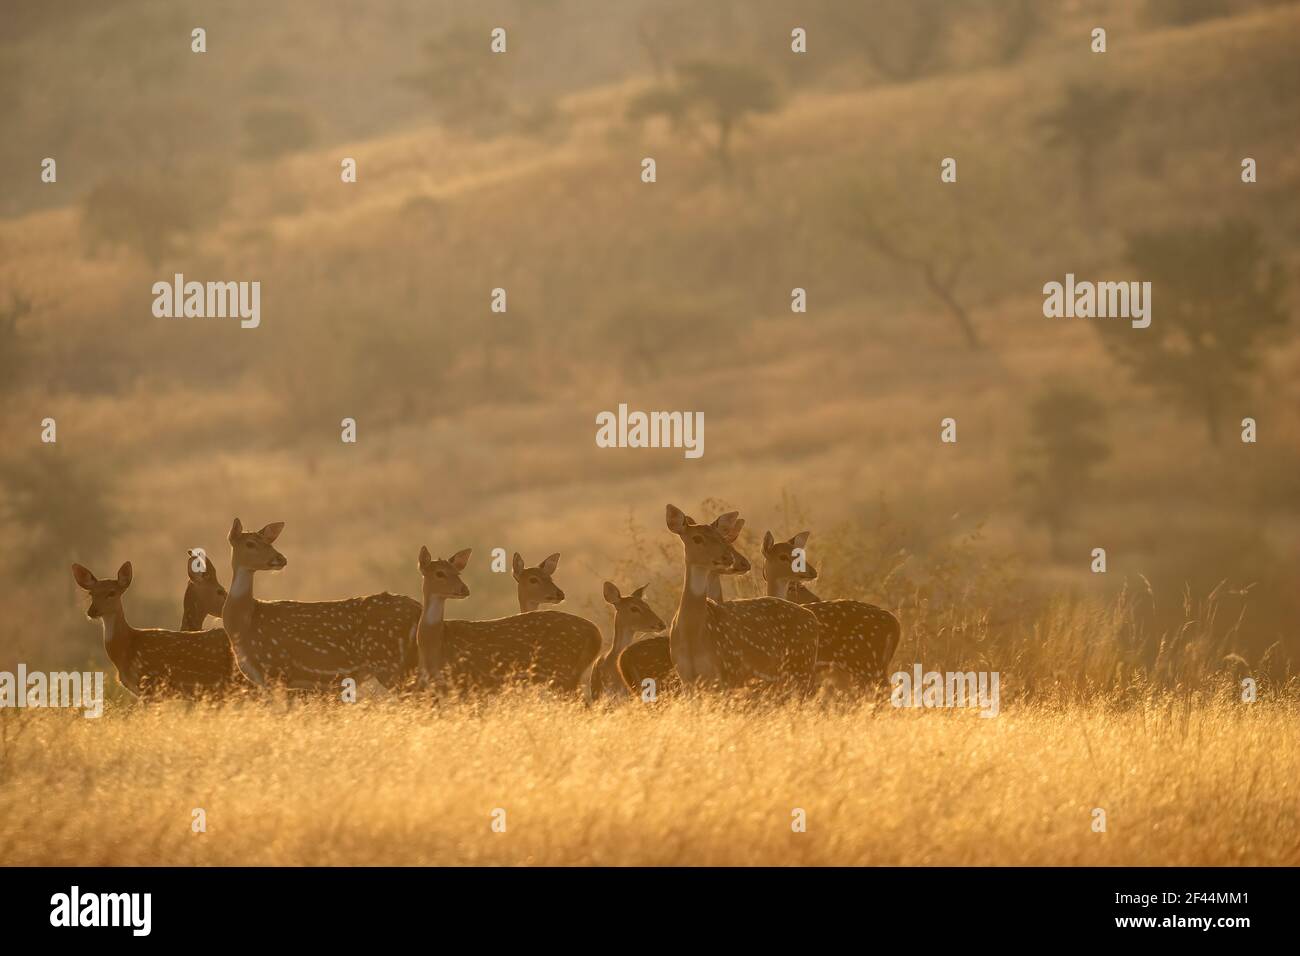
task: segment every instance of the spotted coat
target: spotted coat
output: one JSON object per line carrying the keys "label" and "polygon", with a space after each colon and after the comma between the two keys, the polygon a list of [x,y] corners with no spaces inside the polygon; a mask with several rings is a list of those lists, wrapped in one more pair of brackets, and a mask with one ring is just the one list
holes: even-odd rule
{"label": "spotted coat", "polygon": [[681,691],[681,681],[673,666],[669,648],[669,637],[665,634],[658,634],[637,640],[622,651],[616,663],[619,674],[631,693],[639,700],[644,690],[646,680],[653,680],[656,697]]}
{"label": "spotted coat", "polygon": [[106,649],[117,671],[119,681],[135,696],[150,700],[177,697],[193,699],[208,696],[219,696],[249,686],[238,670],[226,632],[220,628],[193,632],[127,628],[124,634],[107,642]]}
{"label": "spotted coat", "polygon": [[414,674],[416,659],[414,630],[421,613],[420,603],[408,597],[386,593],[327,602],[255,601],[246,633],[230,640],[240,668],[249,679],[262,686],[285,685],[292,687],[336,687],[340,681],[349,677],[359,683],[372,676],[390,690]]}
{"label": "spotted coat", "polygon": [[884,609],[855,600],[833,600],[808,603],[802,606],[815,615],[821,626],[817,663],[819,667],[832,667],[847,674],[855,686],[862,688],[881,685],[887,681],[886,670],[900,640],[901,628],[898,618]]}
{"label": "spotted coat", "polygon": [[810,688],[817,660],[820,626],[816,616],[798,605],[776,597],[761,597],[720,603],[708,600],[706,639],[716,650],[724,689],[760,688],[805,694]]}
{"label": "spotted coat", "polygon": [[435,679],[464,691],[498,689],[513,681],[535,682],[565,691],[575,691],[600,654],[602,639],[597,625],[575,615],[549,610],[537,610],[488,621],[448,621],[420,627],[421,656],[427,670],[436,672]]}

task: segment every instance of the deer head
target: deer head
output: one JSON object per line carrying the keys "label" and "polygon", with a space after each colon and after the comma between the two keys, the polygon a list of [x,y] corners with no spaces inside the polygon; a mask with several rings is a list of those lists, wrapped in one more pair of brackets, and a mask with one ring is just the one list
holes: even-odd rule
{"label": "deer head", "polygon": [[536,567],[527,569],[521,555],[515,552],[512,563],[513,575],[518,584],[518,594],[521,611],[537,609],[541,604],[558,604],[565,600],[565,594],[553,581],[552,577],[558,566],[560,554],[556,553],[549,556]]}
{"label": "deer head", "polygon": [[257,532],[245,532],[239,519],[235,517],[228,538],[232,548],[232,563],[235,570],[259,571],[264,570],[280,570],[286,566],[288,560],[272,546],[284,527],[284,522],[274,522],[265,526]]}
{"label": "deer head", "polygon": [[718,516],[710,525],[718,531],[726,542],[732,546],[732,568],[724,573],[734,575],[740,575],[747,574],[751,569],[751,562],[734,547],[734,543],[738,538],[745,525],[744,519],[739,517],[739,512],[733,511]]}
{"label": "deer head", "polygon": [[76,583],[90,594],[91,601],[86,613],[88,618],[94,619],[122,615],[121,596],[130,585],[133,576],[131,563],[127,560],[119,569],[115,579],[99,580],[86,567],[74,563],[71,568]]}
{"label": "deer head", "polygon": [[187,553],[187,574],[189,581],[186,598],[194,601],[198,609],[205,616],[221,617],[224,604],[227,597],[227,592],[218,579],[214,565],[207,555],[190,549]]}
{"label": "deer head", "polygon": [[818,574],[816,568],[803,557],[797,568],[795,549],[804,550],[811,532],[802,531],[786,541],[776,541],[769,530],[764,536],[763,547],[765,579],[776,589],[779,595],[785,596],[791,582],[816,580]]}
{"label": "deer head", "polygon": [[423,582],[423,592],[426,606],[431,598],[450,599],[463,599],[468,597],[471,592],[460,576],[466,567],[472,551],[468,548],[458,552],[449,559],[433,559],[427,547],[422,546],[419,555],[419,568]]}
{"label": "deer head", "polygon": [[618,587],[611,582],[605,581],[603,588],[604,599],[615,608],[614,632],[616,644],[620,637],[627,639],[627,643],[638,633],[652,633],[663,631],[667,626],[645,601],[643,596],[647,586],[643,585],[626,596],[621,595]]}
{"label": "deer head", "polygon": [[666,523],[668,530],[678,536],[684,545],[685,562],[688,567],[723,573],[733,573],[739,554],[714,524],[700,525],[675,506],[668,504],[666,508]]}

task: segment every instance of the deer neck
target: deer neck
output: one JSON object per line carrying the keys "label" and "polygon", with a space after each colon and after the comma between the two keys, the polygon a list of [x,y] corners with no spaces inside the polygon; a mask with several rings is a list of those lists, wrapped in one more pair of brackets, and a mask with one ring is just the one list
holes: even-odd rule
{"label": "deer neck", "polygon": [[613,640],[610,651],[602,657],[600,665],[603,674],[607,676],[615,687],[623,685],[617,670],[617,661],[622,652],[633,643],[637,632],[626,623],[622,621],[621,615],[616,615],[614,626]]}
{"label": "deer neck", "polygon": [[790,589],[793,579],[787,578],[778,578],[768,577],[766,585],[766,592],[767,596],[783,598],[788,599]]}
{"label": "deer neck", "polygon": [[539,601],[526,601],[521,594],[519,597],[519,601],[520,613],[525,613],[538,610],[541,605]]}
{"label": "deer neck", "polygon": [[710,572],[708,577],[707,594],[708,598],[718,603],[723,603],[723,596],[721,584],[721,575],[716,572]]}
{"label": "deer neck", "polygon": [[134,631],[127,622],[121,606],[103,614],[100,618],[103,630],[104,645],[106,653],[118,671],[120,676],[128,672],[131,653],[134,641]]}
{"label": "deer neck", "polygon": [[233,570],[232,582],[222,609],[222,622],[229,637],[237,638],[246,633],[250,626],[255,602],[253,591],[254,571],[236,566]]}
{"label": "deer neck", "polygon": [[820,602],[821,600],[818,596],[807,588],[798,584],[798,582],[792,582],[789,589],[790,593],[788,599],[795,603],[803,605]]}
{"label": "deer neck", "polygon": [[678,608],[671,625],[669,636],[669,649],[673,664],[682,680],[688,684],[704,679],[718,678],[718,668],[713,648],[709,646],[707,630],[709,615],[708,588],[709,568],[686,564],[682,593]]}
{"label": "deer neck", "polygon": [[417,643],[419,667],[423,677],[432,678],[440,672],[446,660],[444,636],[445,597],[434,595],[425,595],[421,617],[417,627]]}
{"label": "deer neck", "polygon": [[181,624],[181,631],[194,631],[201,630],[207,616],[203,609],[195,585],[191,582],[187,586],[183,601],[183,614]]}

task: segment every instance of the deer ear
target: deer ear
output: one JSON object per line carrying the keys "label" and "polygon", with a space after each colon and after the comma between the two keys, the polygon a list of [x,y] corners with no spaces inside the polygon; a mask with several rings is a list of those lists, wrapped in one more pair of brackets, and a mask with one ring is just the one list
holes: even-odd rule
{"label": "deer ear", "polygon": [[689,518],[679,508],[669,503],[666,507],[666,523],[668,530],[676,534],[681,534],[690,522]]}
{"label": "deer ear", "polygon": [[540,569],[548,576],[553,575],[557,569],[560,558],[560,553],[554,553],[546,558],[540,565]]}
{"label": "deer ear", "polygon": [[639,599],[643,599],[644,593],[649,585],[642,585],[634,590],[631,596]]}
{"label": "deer ear", "polygon": [[762,546],[762,550],[765,555],[771,550],[775,543],[774,538],[770,530],[765,532]]}
{"label": "deer ear", "polygon": [[733,543],[739,536],[745,525],[744,519],[739,517],[739,513],[733,511],[715,518],[713,525],[728,543]]}
{"label": "deer ear", "polygon": [[131,583],[133,575],[132,565],[130,561],[125,561],[118,570],[116,579],[118,584],[121,588],[126,589]]}
{"label": "deer ear", "polygon": [[451,564],[456,568],[457,572],[462,572],[467,566],[473,549],[463,549],[455,554],[449,559]]}
{"label": "deer ear", "polygon": [[432,557],[426,546],[422,545],[419,553],[418,562],[418,566],[421,572],[432,564]]}
{"label": "deer ear", "polygon": [[280,534],[285,526],[285,522],[273,522],[263,527],[257,534],[269,543],[273,543]]}
{"label": "deer ear", "polygon": [[603,596],[607,603],[614,605],[620,601],[622,596],[617,586],[607,580],[603,585]]}
{"label": "deer ear", "polygon": [[243,530],[242,524],[239,518],[237,516],[233,522],[228,537],[228,541],[233,545]]}
{"label": "deer ear", "polygon": [[518,580],[520,576],[525,569],[525,565],[521,555],[515,551],[512,558],[512,572],[515,579]]}
{"label": "deer ear", "polygon": [[72,574],[77,584],[82,588],[88,590],[96,583],[96,579],[93,574],[85,567],[79,564],[72,563]]}
{"label": "deer ear", "polygon": [[802,549],[804,549],[810,536],[810,531],[801,531],[792,538],[790,543],[795,547]]}

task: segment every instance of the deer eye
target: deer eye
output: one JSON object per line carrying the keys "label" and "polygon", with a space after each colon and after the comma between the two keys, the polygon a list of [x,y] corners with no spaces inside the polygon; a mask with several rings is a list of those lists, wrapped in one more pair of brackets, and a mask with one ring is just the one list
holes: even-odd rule
{"label": "deer eye", "polygon": [[446,577],[445,572],[444,572],[440,570],[436,572],[436,577],[440,578],[444,578]]}
{"label": "deer eye", "polygon": [[696,544],[702,544],[703,540],[701,536],[695,535],[692,540]]}
{"label": "deer eye", "polygon": [[253,542],[251,541],[247,541],[245,542],[244,543],[246,548],[253,548],[254,546]]}
{"label": "deer eye", "polygon": [[634,606],[630,609],[632,614],[639,614],[641,613],[639,608],[638,608]]}
{"label": "deer eye", "polygon": [[530,577],[529,579],[529,583],[532,584],[537,584],[539,580],[535,577]]}

